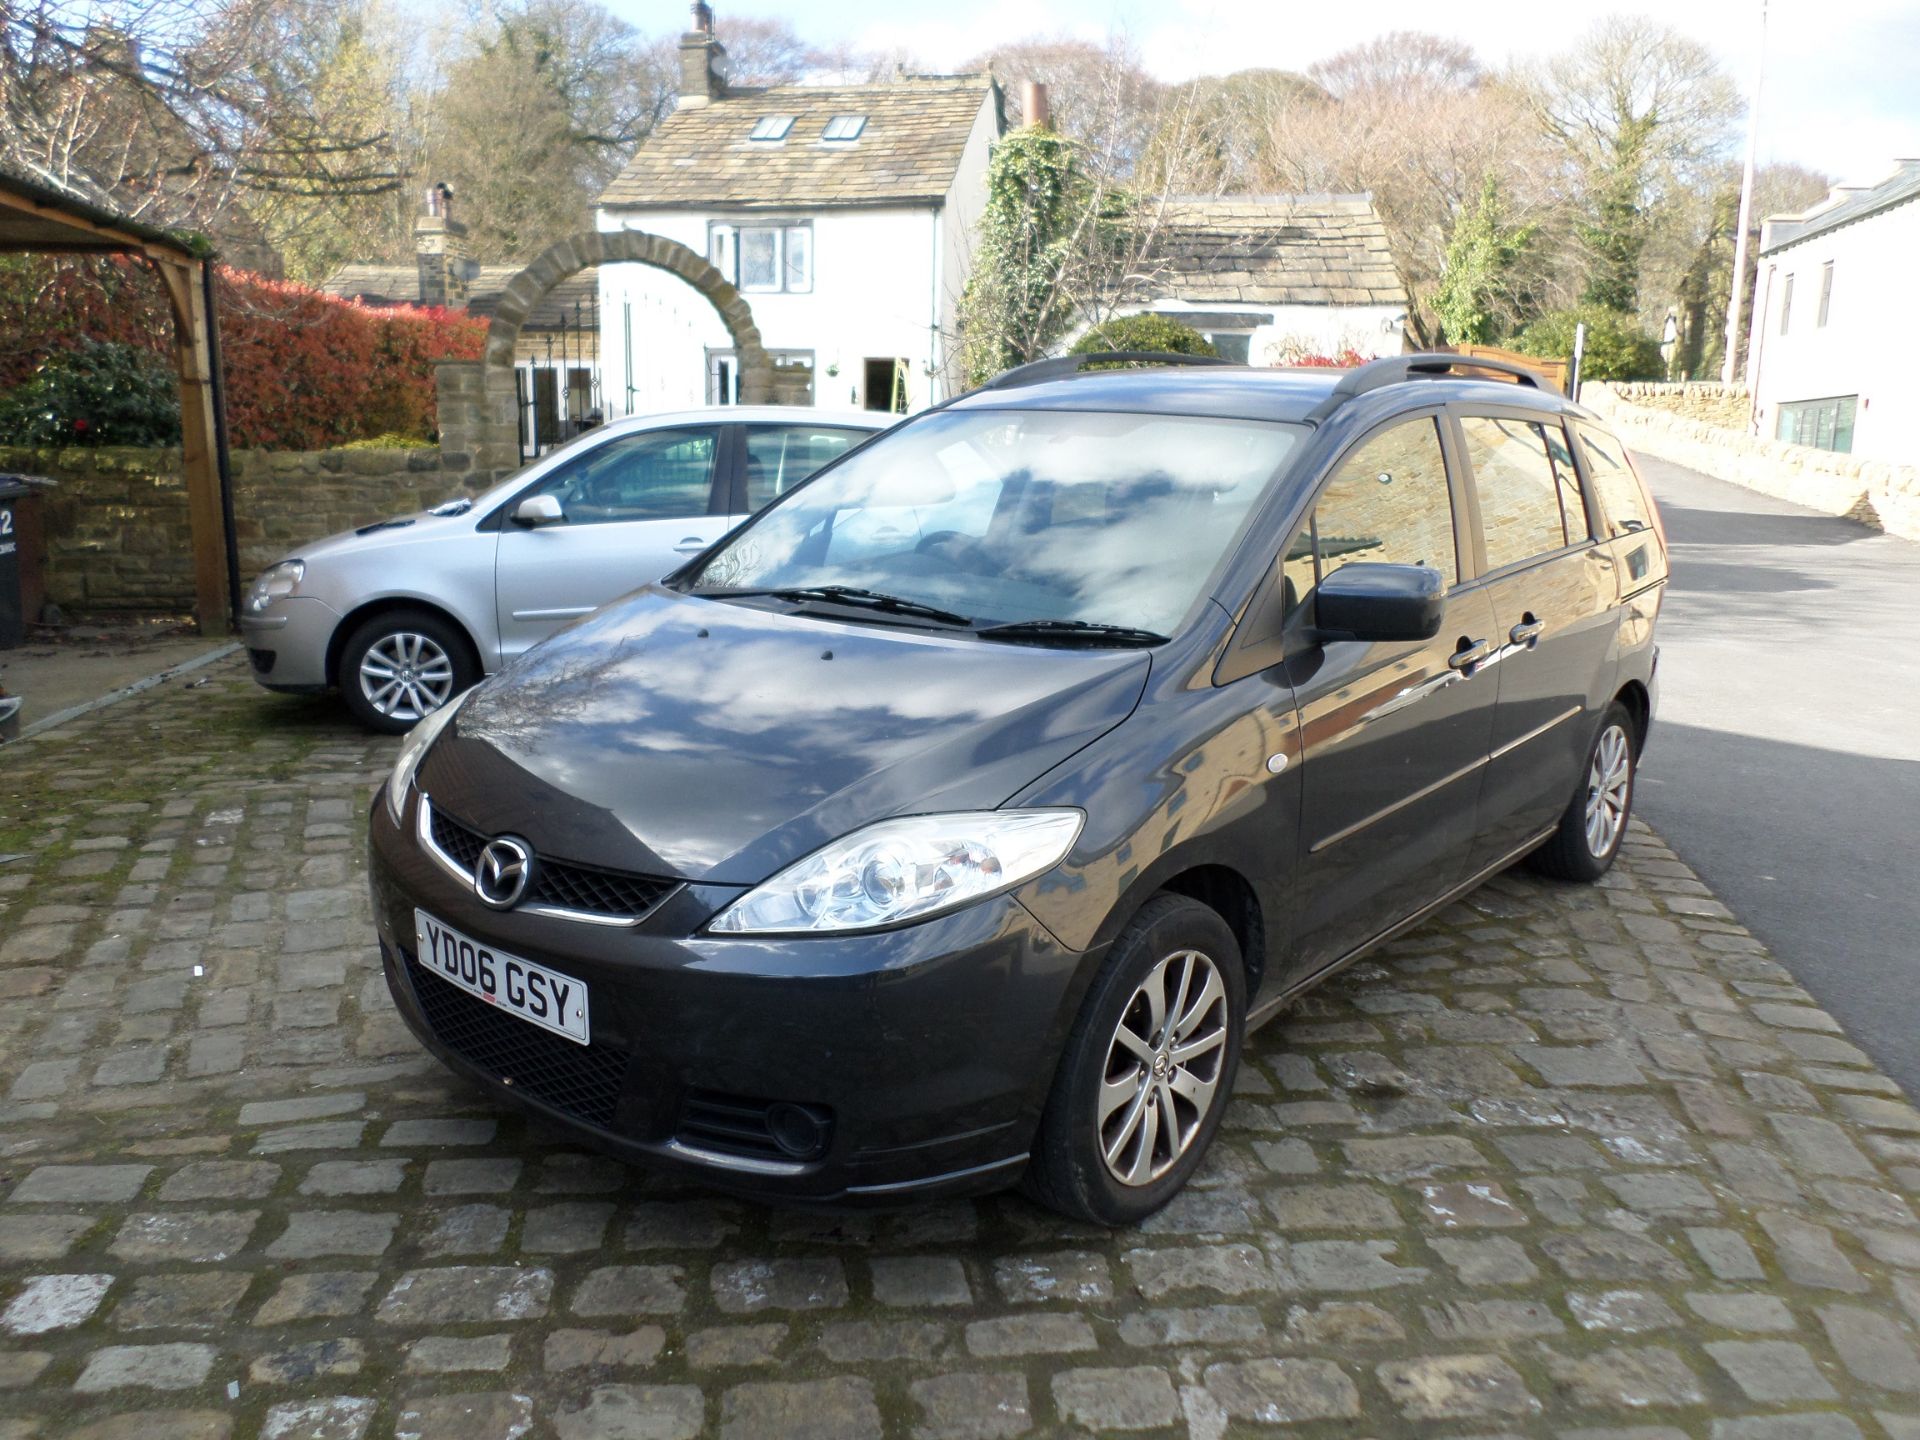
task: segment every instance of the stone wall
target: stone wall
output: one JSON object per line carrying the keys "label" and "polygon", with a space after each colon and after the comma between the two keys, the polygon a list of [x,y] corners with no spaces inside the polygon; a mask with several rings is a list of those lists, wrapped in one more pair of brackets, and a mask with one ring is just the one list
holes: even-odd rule
{"label": "stone wall", "polygon": [[[195,588],[186,493],[179,449],[100,448],[0,449],[0,470],[47,476],[59,482],[44,508],[46,592],[49,600],[73,612],[190,612]],[[466,491],[462,475],[447,473],[438,448],[408,450],[233,451],[235,517],[243,585],[259,570],[306,541],[433,504]]]}
{"label": "stone wall", "polygon": [[[1895,465],[1753,436],[1743,430],[1714,425],[1683,411],[1684,395],[1675,400],[1673,408],[1653,408],[1647,401],[1666,401],[1677,391],[1716,390],[1720,387],[1619,385],[1591,382],[1582,387],[1581,403],[1607,417],[1633,449],[1827,514],[1844,515],[1908,539],[1920,540],[1920,467]],[[1717,400],[1704,396],[1694,404],[1709,409],[1731,403],[1724,391]]]}
{"label": "stone wall", "polygon": [[1715,382],[1689,382],[1675,383],[1625,382],[1612,384],[1608,388],[1621,400],[1641,408],[1665,411],[1721,428],[1743,433],[1748,432],[1752,398],[1744,386],[1725,386]]}

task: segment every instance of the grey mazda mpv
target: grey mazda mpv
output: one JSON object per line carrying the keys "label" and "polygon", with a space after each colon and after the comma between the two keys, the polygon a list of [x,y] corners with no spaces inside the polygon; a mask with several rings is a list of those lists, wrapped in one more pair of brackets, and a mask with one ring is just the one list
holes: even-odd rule
{"label": "grey mazda mpv", "polygon": [[1171,1199],[1200,1163],[1227,1107],[1244,1036],[1310,987],[1517,860],[1575,882],[1601,877],[1622,845],[1655,700],[1655,629],[1668,563],[1657,512],[1617,436],[1525,371],[1449,355],[1411,355],[1340,373],[1191,364],[1083,370],[1084,356],[1026,366],[852,449],[676,572],[548,640],[414,729],[371,816],[371,884],[387,980],[404,1019],[445,1063],[608,1152],[762,1196],[840,1203],[971,1192],[1017,1183],[1064,1212],[1106,1224],[1137,1221]]}

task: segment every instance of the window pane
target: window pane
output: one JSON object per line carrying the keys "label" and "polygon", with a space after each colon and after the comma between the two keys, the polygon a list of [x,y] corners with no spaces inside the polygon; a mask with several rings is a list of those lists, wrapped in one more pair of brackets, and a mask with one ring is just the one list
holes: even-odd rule
{"label": "window pane", "polygon": [[1780,317],[1780,335],[1789,334],[1789,328],[1794,286],[1794,276],[1790,274],[1785,277],[1783,288]]}
{"label": "window pane", "polygon": [[715,431],[701,429],[648,432],[616,438],[587,452],[544,480],[536,491],[559,498],[569,524],[597,524],[699,516],[708,514],[715,449]]}
{"label": "window pane", "polygon": [[805,292],[811,289],[811,230],[807,227],[794,227],[785,231],[785,289],[790,292]]}
{"label": "window pane", "polygon": [[835,141],[850,141],[856,138],[862,133],[866,120],[865,115],[839,115],[831,118],[824,129],[823,138]]}
{"label": "window pane", "polygon": [[779,288],[778,231],[771,229],[742,229],[738,234],[739,288],[746,290],[774,290]]}
{"label": "window pane", "polygon": [[1821,286],[1816,321],[1817,327],[1825,327],[1828,322],[1834,275],[1834,262],[1830,261],[1823,266]]}
{"label": "window pane", "polygon": [[794,115],[772,115],[762,117],[757,121],[750,133],[750,138],[757,141],[775,141],[784,139],[794,122]]}
{"label": "window pane", "polygon": [[1592,532],[1565,430],[1560,425],[1546,425],[1543,429],[1547,451],[1556,477],[1564,526],[1568,543],[1576,543],[1591,538]]}
{"label": "window pane", "polygon": [[1615,438],[1582,425],[1577,428],[1605,534],[1618,535],[1650,527],[1651,517],[1645,496],[1626,459],[1623,449]]}
{"label": "window pane", "polygon": [[752,427],[746,433],[747,471],[747,505],[754,511],[801,482],[819,468],[866,438],[866,432],[801,425]]}
{"label": "window pane", "polygon": [[[1319,577],[1354,561],[1426,565],[1438,570],[1450,583],[1458,579],[1453,521],[1444,460],[1435,420],[1425,418],[1395,426],[1367,440],[1341,464],[1315,504]],[[1298,583],[1306,578],[1296,556],[1287,571]]]}
{"label": "window pane", "polygon": [[1544,431],[1537,423],[1470,416],[1461,422],[1480,506],[1489,569],[1496,569],[1562,548],[1568,543],[1557,492],[1559,483],[1547,452]]}

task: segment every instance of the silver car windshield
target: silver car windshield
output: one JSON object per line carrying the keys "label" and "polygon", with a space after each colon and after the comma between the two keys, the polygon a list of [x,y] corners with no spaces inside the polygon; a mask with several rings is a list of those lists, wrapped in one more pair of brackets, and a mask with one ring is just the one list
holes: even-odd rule
{"label": "silver car windshield", "polygon": [[938,412],[865,449],[772,506],[710,558],[688,587],[706,593],[848,587],[954,612],[980,626],[1048,619],[1172,634],[1303,432],[1300,427],[1270,422],[1124,413],[968,409]]}

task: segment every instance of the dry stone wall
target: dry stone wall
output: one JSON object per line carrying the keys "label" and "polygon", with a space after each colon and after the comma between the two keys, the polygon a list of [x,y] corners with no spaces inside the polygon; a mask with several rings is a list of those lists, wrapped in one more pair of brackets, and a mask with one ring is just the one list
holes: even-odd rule
{"label": "dry stone wall", "polygon": [[[51,477],[57,484],[44,506],[44,572],[48,598],[68,612],[190,612],[194,598],[191,538],[180,450],[104,447],[49,450],[0,449],[0,470]],[[407,450],[336,450],[316,452],[233,451],[234,507],[243,581],[302,543],[359,525],[424,508],[465,491],[463,475],[446,473],[439,448]]]}
{"label": "dry stone wall", "polygon": [[[1908,539],[1920,540],[1920,467],[1896,465],[1749,435],[1744,431],[1745,393],[1721,391],[1717,398],[1701,394],[1690,400],[1685,392],[1719,391],[1719,387],[1588,384],[1581,388],[1581,403],[1609,419],[1626,443],[1638,451],[1828,514],[1844,515]],[[1737,396],[1742,418],[1737,430],[1695,416],[1724,411]]]}

